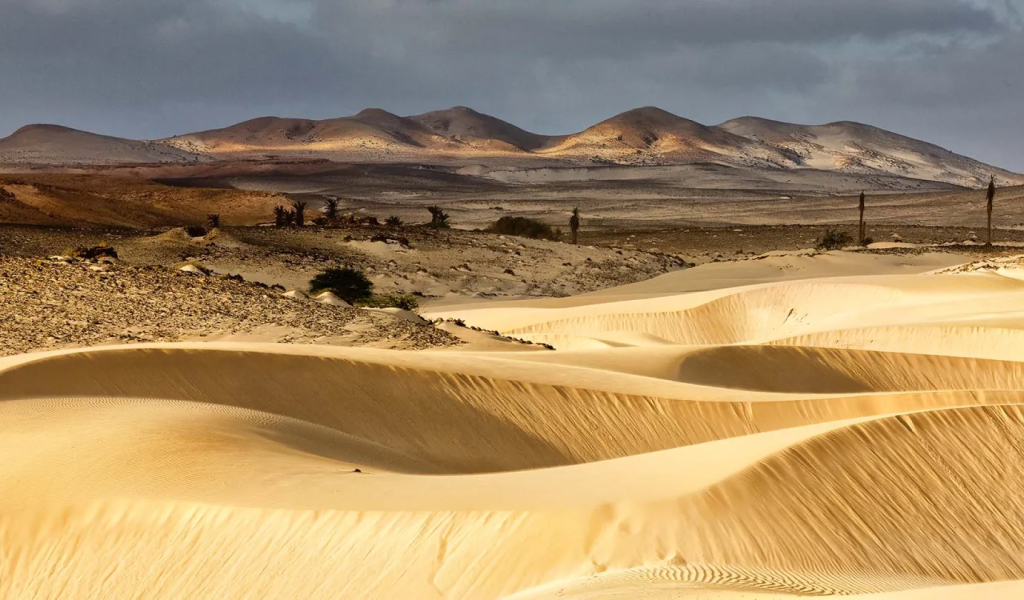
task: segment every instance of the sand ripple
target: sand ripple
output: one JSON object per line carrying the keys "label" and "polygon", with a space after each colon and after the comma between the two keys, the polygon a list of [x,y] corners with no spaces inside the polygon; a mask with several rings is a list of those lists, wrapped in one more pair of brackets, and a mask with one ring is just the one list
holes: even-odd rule
{"label": "sand ripple", "polygon": [[783,598],[799,596],[867,595],[881,599],[1019,597],[1024,573],[1024,376],[1017,327],[1024,283],[995,273],[924,274],[788,281],[636,299],[600,295],[564,308],[507,305],[500,313],[468,308],[464,318],[507,331],[566,343],[554,353],[412,352],[250,344],[161,344],[62,351],[0,358],[0,598]]}

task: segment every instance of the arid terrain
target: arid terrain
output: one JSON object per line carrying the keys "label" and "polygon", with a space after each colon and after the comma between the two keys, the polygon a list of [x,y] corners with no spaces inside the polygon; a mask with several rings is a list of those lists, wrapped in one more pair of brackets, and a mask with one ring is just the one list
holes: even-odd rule
{"label": "arid terrain", "polygon": [[[573,135],[540,136],[465,108],[405,117],[377,110],[325,121],[269,118],[156,141],[124,140],[50,126],[31,126],[0,142],[0,413],[0,598],[115,598],[752,599],[842,596],[876,600],[1015,598],[1024,593],[1024,522],[1018,473],[1024,475],[1024,178],[919,141],[854,123],[802,126],[746,117],[710,127],[652,108],[626,112]],[[986,190],[991,175],[996,186],[991,247],[986,242]],[[863,191],[868,241],[856,240],[859,192]],[[574,245],[569,217],[578,206],[582,222]],[[326,292],[310,283],[344,271]]]}
{"label": "arid terrain", "polygon": [[[118,597],[143,588],[153,597],[682,598],[782,598],[847,595],[880,599],[1016,597],[1024,574],[1019,497],[1012,482],[1021,468],[1019,309],[1024,293],[1022,263],[1012,258],[967,262],[957,254],[893,255],[837,252],[707,264],[643,282],[570,298],[431,306],[424,314],[558,347],[558,351],[514,352],[463,346],[419,352],[241,341],[140,343],[0,357],[0,442],[3,489],[0,544],[10,549],[0,590],[5,597]],[[12,259],[3,265],[20,278],[15,302],[45,313],[54,294],[30,298],[48,277],[88,294],[98,273],[80,264]],[[275,311],[269,297],[256,306],[232,281],[210,280],[206,292],[188,291],[201,277],[145,271],[138,286],[155,276],[205,328],[222,326],[187,301],[237,297],[253,316]],[[351,308],[330,317],[313,304],[280,309],[330,332],[352,319]],[[129,267],[117,266],[102,285],[114,285]]]}

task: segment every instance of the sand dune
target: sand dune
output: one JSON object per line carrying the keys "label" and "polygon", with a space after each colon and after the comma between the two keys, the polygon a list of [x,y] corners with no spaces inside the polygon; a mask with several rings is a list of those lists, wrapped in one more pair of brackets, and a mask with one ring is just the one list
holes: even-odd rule
{"label": "sand dune", "polygon": [[64,350],[0,358],[0,598],[586,598],[781,598],[843,595],[882,600],[1012,598],[1023,590],[1024,365],[1017,334],[1024,283],[1012,273],[939,272],[949,258],[829,254],[796,259],[809,280],[754,260],[745,273],[720,263],[630,289],[560,301],[440,308],[435,313],[562,345],[557,352],[450,351],[408,352],[320,346],[226,343],[153,344]]}

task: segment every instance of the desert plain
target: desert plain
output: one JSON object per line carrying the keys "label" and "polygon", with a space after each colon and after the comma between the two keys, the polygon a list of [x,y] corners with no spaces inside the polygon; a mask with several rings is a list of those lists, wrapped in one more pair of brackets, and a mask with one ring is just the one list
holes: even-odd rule
{"label": "desert plain", "polygon": [[[161,141],[133,142],[38,126],[0,142],[0,336],[0,598],[774,599],[841,596],[882,600],[1016,598],[1024,592],[1024,229],[1024,177],[1000,171],[993,245],[986,245],[985,165],[843,123],[798,131],[829,138],[810,149],[771,141],[784,125],[741,119],[710,129],[649,108],[630,112],[579,134],[546,139],[457,110],[407,118],[372,111],[331,122],[258,122]],[[359,269],[379,292],[416,297],[416,307],[363,307],[305,292],[317,273],[334,265]],[[273,209],[304,203],[311,222],[331,199],[344,217],[300,225],[275,223]],[[539,240],[496,230],[501,216],[527,217],[564,230]],[[856,236],[860,189],[867,189],[869,244],[853,239],[821,248],[827,226]],[[578,205],[584,218],[577,245],[569,241],[569,215]],[[430,226],[427,206],[447,208],[449,226]]]}

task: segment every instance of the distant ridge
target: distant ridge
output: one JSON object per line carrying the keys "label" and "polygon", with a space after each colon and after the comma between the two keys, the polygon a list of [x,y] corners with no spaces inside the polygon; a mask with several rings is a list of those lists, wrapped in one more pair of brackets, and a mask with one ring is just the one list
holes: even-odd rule
{"label": "distant ridge", "polygon": [[469,140],[490,141],[500,142],[522,151],[531,151],[539,149],[550,143],[554,137],[531,133],[502,120],[478,112],[466,107],[459,106],[450,109],[430,112],[409,118],[439,136]]}
{"label": "distant ridge", "polygon": [[326,159],[344,162],[418,162],[443,161],[466,164],[489,159],[526,160],[549,165],[622,165],[635,166],[709,163],[758,169],[790,170],[811,169],[847,174],[893,176],[973,187],[984,186],[992,174],[1003,185],[1024,184],[1024,176],[985,164],[932,144],[868,125],[845,121],[819,125],[800,125],[747,116],[710,127],[655,107],[642,107],[618,114],[575,134],[555,136],[532,133],[500,119],[460,105],[447,109],[403,117],[379,108],[368,108],[353,116],[322,120],[265,116],[219,129],[191,133],[155,141],[138,141],[99,135],[54,125],[30,125],[0,140],[0,164],[98,164],[185,162],[225,159]]}
{"label": "distant ridge", "polygon": [[70,163],[95,164],[166,163],[194,162],[205,159],[194,153],[175,148],[164,143],[139,141],[95,134],[53,124],[37,124],[23,127],[6,138],[0,139],[0,163],[13,163],[66,164]]}

